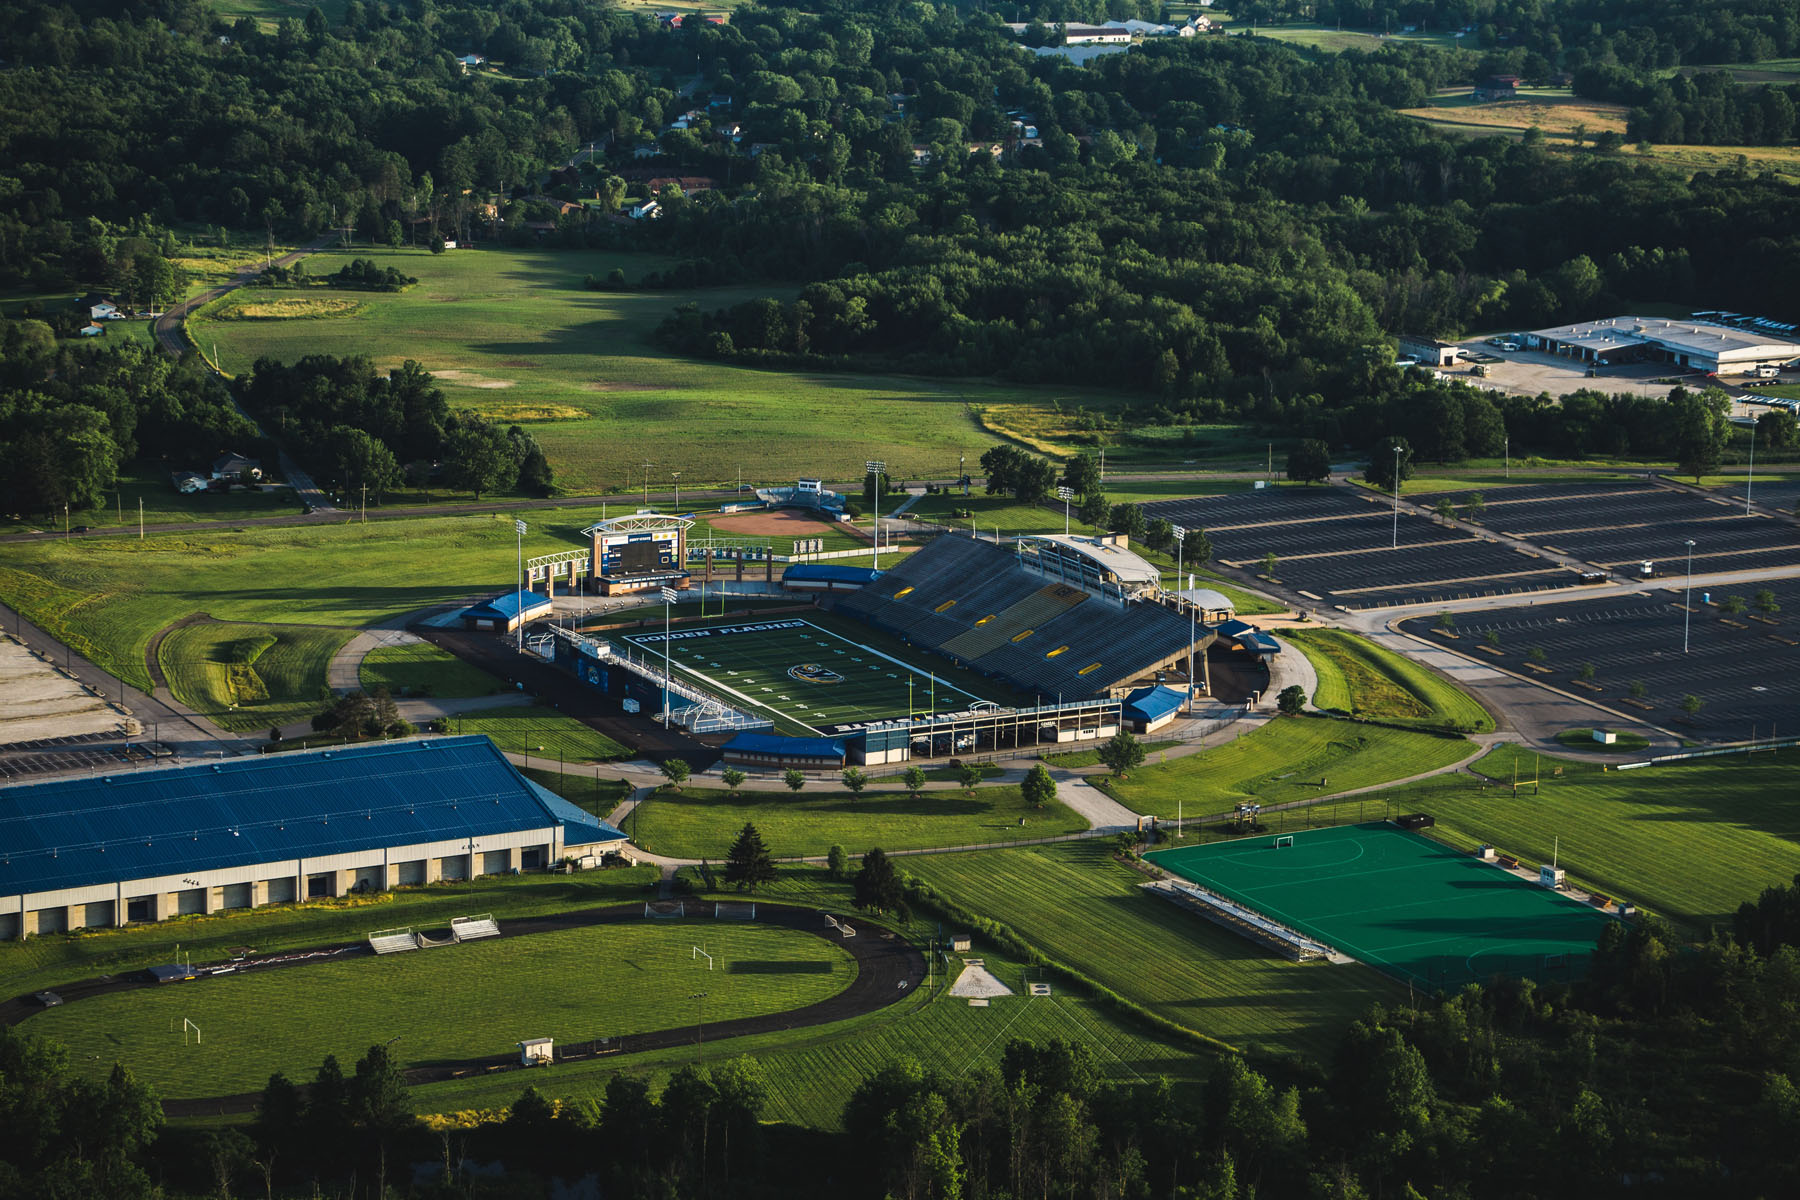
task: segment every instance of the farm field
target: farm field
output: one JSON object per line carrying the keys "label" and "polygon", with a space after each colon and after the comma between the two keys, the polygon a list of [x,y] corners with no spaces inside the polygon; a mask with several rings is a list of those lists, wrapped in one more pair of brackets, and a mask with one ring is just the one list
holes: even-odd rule
{"label": "farm field", "polygon": [[471,881],[414,888],[293,905],[276,905],[70,935],[54,935],[0,943],[0,992],[13,995],[54,987],[101,974],[120,974],[171,961],[177,949],[197,963],[228,960],[238,947],[248,946],[260,953],[360,941],[374,928],[407,926],[424,929],[443,927],[455,916],[491,911],[501,920],[642,900],[659,876],[656,867],[644,866],[582,873],[574,876],[487,876]]}
{"label": "farm field", "polygon": [[[1465,776],[1423,781],[1389,794],[1394,811],[1425,811],[1437,818],[1436,836],[1463,849],[1487,842],[1532,864],[1556,858],[1578,885],[1631,901],[1699,931],[1711,923],[1727,920],[1741,902],[1754,900],[1763,888],[1791,882],[1800,869],[1800,751],[1714,758],[1621,772],[1598,763],[1535,758],[1529,751],[1500,746],[1474,765],[1497,782],[1484,788]],[[1539,777],[1539,794],[1526,782],[1514,797],[1510,785],[1515,765],[1523,780]]]}
{"label": "farm field", "polygon": [[1085,830],[1089,823],[1057,801],[1038,811],[1024,802],[1017,786],[981,786],[972,792],[927,790],[915,800],[900,790],[878,784],[858,797],[844,791],[784,795],[763,791],[732,794],[718,789],[661,789],[635,808],[628,820],[634,842],[652,853],[671,857],[722,861],[745,822],[754,823],[774,856],[818,858],[838,843],[855,855],[877,846],[887,851],[977,844],[1031,837],[1046,837]]}
{"label": "farm field", "polygon": [[1492,732],[1495,721],[1471,696],[1424,667],[1362,637],[1342,631],[1322,630],[1289,630],[1284,636],[1310,658],[1319,677],[1319,689],[1312,699],[1316,706],[1357,716],[1439,727],[1446,726],[1467,732]]}
{"label": "farm field", "polygon": [[1180,809],[1191,817],[1230,811],[1237,803],[1256,802],[1269,805],[1310,799],[1318,795],[1371,786],[1457,763],[1475,752],[1475,746],[1463,738],[1408,731],[1325,718],[1283,717],[1222,746],[1164,763],[1140,766],[1126,780],[1096,779],[1097,784],[1135,811],[1174,819]]}
{"label": "farm field", "polygon": [[503,706],[457,714],[449,719],[452,732],[458,734],[485,734],[503,751],[513,754],[536,755],[568,763],[602,761],[630,758],[630,751],[603,734],[574,719],[542,705]]}
{"label": "farm field", "polygon": [[[440,949],[346,960],[100,996],[45,1011],[26,1027],[68,1045],[73,1060],[98,1079],[119,1059],[166,1097],[200,1096],[257,1090],[276,1069],[306,1079],[328,1053],[351,1063],[372,1045],[403,1035],[400,1053],[411,1062],[504,1055],[526,1036],[575,1042],[791,1010],[834,996],[855,978],[856,966],[844,949],[822,938],[760,924],[710,921],[602,925],[460,944]],[[201,1044],[183,1044],[184,1019],[201,1027]],[[704,986],[704,1001],[670,999]],[[712,967],[692,952],[695,945],[714,956]]]}
{"label": "farm field", "polygon": [[1626,106],[1578,99],[1567,88],[1521,88],[1516,99],[1492,101],[1475,101],[1469,88],[1444,89],[1432,98],[1425,107],[1399,110],[1403,114],[1431,123],[1450,123],[1458,126],[1520,131],[1536,127],[1548,134],[1571,137],[1578,128],[1588,138],[1603,132],[1625,133]]}
{"label": "farm field", "polygon": [[[640,482],[644,458],[696,486],[736,479],[741,468],[752,468],[766,480],[788,480],[812,473],[841,478],[870,456],[884,458],[897,477],[947,474],[961,455],[976,458],[993,440],[971,417],[970,405],[1106,403],[1082,393],[886,376],[790,374],[684,359],[652,346],[648,336],[680,303],[693,301],[710,310],[767,294],[764,288],[587,292],[583,278],[619,267],[635,280],[663,261],[613,253],[467,249],[434,256],[422,250],[361,248],[320,253],[307,262],[310,275],[326,274],[351,257],[370,258],[421,279],[416,286],[396,295],[358,295],[365,307],[353,316],[280,320],[221,320],[238,300],[228,297],[188,323],[197,344],[217,344],[223,370],[240,373],[264,355],[290,361],[307,353],[370,354],[380,370],[413,358],[434,374],[456,407],[479,409],[496,421],[511,422],[515,405],[538,411],[548,404],[576,415],[530,425],[553,465],[559,485],[571,491],[628,490]],[[257,302],[317,293],[257,288]],[[822,414],[853,412],[856,420],[820,420]]]}
{"label": "farm field", "polygon": [[[772,717],[781,731],[818,734],[839,726],[872,720],[895,719],[910,713],[955,712],[992,697],[971,692],[908,663],[801,618],[685,629],[670,636],[666,651],[674,668],[714,693],[730,697]],[[661,661],[666,647],[662,633],[626,634],[620,641],[636,645],[636,657]]]}
{"label": "farm field", "polygon": [[1375,1002],[1392,1000],[1393,985],[1366,967],[1290,963],[1141,890],[1146,877],[1111,860],[1111,846],[1094,841],[972,854],[923,856],[906,860],[902,868],[977,914],[1005,924],[1042,952],[1178,1024],[1249,1051],[1302,1054],[1324,1062],[1343,1028]]}
{"label": "farm field", "polygon": [[319,710],[323,703],[319,690],[331,658],[353,635],[348,629],[287,625],[259,625],[225,622],[201,622],[176,629],[165,637],[158,650],[159,665],[175,697],[222,728],[243,732],[301,721]]}
{"label": "farm field", "polygon": [[[1331,28],[1320,25],[1287,24],[1283,25],[1264,25],[1255,29],[1255,36],[1334,53],[1349,51],[1372,53],[1389,44],[1427,45],[1440,49],[1452,49],[1460,43],[1448,34],[1436,34],[1423,32],[1386,34]],[[1241,20],[1228,23],[1232,32],[1247,32],[1245,23]]]}
{"label": "farm field", "polygon": [[484,696],[501,690],[500,681],[431,644],[424,642],[413,642],[404,645],[378,647],[363,658],[360,674],[360,684],[367,692],[385,686],[394,697],[412,696],[448,699]]}

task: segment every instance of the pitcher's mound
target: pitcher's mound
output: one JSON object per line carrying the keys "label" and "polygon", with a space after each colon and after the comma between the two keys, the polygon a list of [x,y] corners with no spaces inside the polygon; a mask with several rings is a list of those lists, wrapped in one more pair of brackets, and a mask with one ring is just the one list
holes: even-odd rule
{"label": "pitcher's mound", "polygon": [[964,968],[950,989],[950,995],[958,997],[989,999],[1013,994],[1011,990],[987,969],[982,960],[965,960]]}

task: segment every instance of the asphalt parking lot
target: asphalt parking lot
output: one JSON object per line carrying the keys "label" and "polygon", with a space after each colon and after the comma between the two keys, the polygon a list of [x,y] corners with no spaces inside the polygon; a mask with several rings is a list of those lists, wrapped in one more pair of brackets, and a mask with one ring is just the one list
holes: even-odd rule
{"label": "asphalt parking lot", "polygon": [[[1521,486],[1484,492],[1483,525],[1609,570],[1630,571],[1642,561],[1652,561],[1663,578],[1686,571],[1688,538],[1694,540],[1693,564],[1696,574],[1800,564],[1800,527],[1759,514],[1749,514],[1726,496],[1708,497],[1647,481],[1632,480],[1614,483]],[[1451,492],[1450,499],[1461,507],[1468,494]],[[1414,497],[1425,505],[1435,503],[1436,496]]]}
{"label": "asphalt parking lot", "polygon": [[[1482,661],[1661,726],[1706,738],[1735,739],[1800,732],[1800,580],[1746,585],[1732,592],[1712,588],[1710,605],[1696,589],[1691,613],[1683,609],[1680,585],[1608,598],[1537,606],[1518,606],[1458,614],[1452,640],[1437,631],[1433,615],[1407,619],[1401,628]],[[1727,617],[1718,604],[1729,594],[1741,594],[1747,605],[1764,587],[1773,592],[1781,612],[1765,616],[1750,608],[1741,615]],[[1704,703],[1691,721],[1679,706],[1689,693]],[[1591,681],[1579,678],[1584,662],[1595,667]],[[1630,693],[1634,680],[1645,687],[1641,701]],[[1487,649],[1489,632],[1498,636],[1498,648]]]}
{"label": "asphalt parking lot", "polygon": [[[1800,503],[1800,476],[1772,476],[1765,478],[1758,476],[1750,488],[1750,494],[1755,503],[1791,513],[1796,512],[1796,505]],[[1742,499],[1746,493],[1746,485],[1741,483],[1727,489],[1729,494]]]}
{"label": "asphalt parking lot", "polygon": [[1266,554],[1276,554],[1276,579],[1309,597],[1345,608],[1385,607],[1565,587],[1576,582],[1575,572],[1555,562],[1441,524],[1411,504],[1401,504],[1397,525],[1390,500],[1340,489],[1278,488],[1146,505],[1146,513],[1184,526],[1204,528],[1213,544],[1215,562],[1257,572]]}
{"label": "asphalt parking lot", "polygon": [[10,782],[83,770],[93,772],[126,770],[151,764],[160,757],[167,761],[170,753],[166,747],[138,742],[124,743],[116,733],[78,737],[49,739],[0,747],[0,782]]}
{"label": "asphalt parking lot", "polygon": [[1525,395],[1546,393],[1557,397],[1586,388],[1608,393],[1630,393],[1661,398],[1667,395],[1676,382],[1698,388],[1710,381],[1702,374],[1684,374],[1683,369],[1667,364],[1636,364],[1601,368],[1590,378],[1585,363],[1548,354],[1522,351],[1502,353],[1479,338],[1459,344],[1467,355],[1482,356],[1489,369],[1485,378],[1473,375],[1465,364],[1439,369],[1439,374],[1476,386]]}

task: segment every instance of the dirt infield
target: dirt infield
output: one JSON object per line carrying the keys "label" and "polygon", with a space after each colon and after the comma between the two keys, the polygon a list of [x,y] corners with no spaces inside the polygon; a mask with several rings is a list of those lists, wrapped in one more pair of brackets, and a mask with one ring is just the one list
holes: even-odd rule
{"label": "dirt infield", "polygon": [[[757,920],[761,923],[813,934],[841,946],[856,960],[857,977],[839,994],[789,1012],[689,1026],[618,1038],[604,1046],[572,1047],[574,1054],[559,1050],[558,1061],[638,1053],[707,1040],[722,1041],[741,1036],[833,1023],[881,1009],[912,994],[925,977],[925,960],[918,950],[903,938],[852,917],[860,936],[844,939],[830,933],[819,911],[758,901]],[[641,902],[503,922],[501,937],[518,937],[584,925],[635,923],[644,921]],[[435,1063],[404,1070],[406,1081],[413,1085],[521,1069],[515,1053]],[[346,954],[374,956],[365,941],[262,956],[254,955],[232,962],[233,972],[261,969],[302,969],[308,962],[332,960]],[[255,1092],[233,1095],[163,1101],[164,1112],[171,1117],[209,1116],[252,1111],[260,1097]],[[66,1004],[113,991],[182,984],[153,985],[141,971],[125,976],[103,976],[54,988]],[[24,995],[0,1002],[0,1025],[15,1025],[41,1010]],[[691,908],[710,913],[711,901],[689,901]]]}
{"label": "dirt infield", "polygon": [[832,523],[820,521],[817,517],[797,511],[782,509],[709,518],[709,525],[722,532],[739,533],[756,536],[767,535],[801,537],[816,535],[824,530],[837,527]]}

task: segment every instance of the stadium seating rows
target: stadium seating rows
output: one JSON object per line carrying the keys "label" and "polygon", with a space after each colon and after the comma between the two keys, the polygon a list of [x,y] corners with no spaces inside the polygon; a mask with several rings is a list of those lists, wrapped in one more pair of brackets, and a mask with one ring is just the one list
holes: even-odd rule
{"label": "stadium seating rows", "polygon": [[[1059,583],[1048,583],[1005,548],[959,536],[941,536],[882,575],[876,583],[841,601],[839,610],[1038,695],[1072,698],[1094,694],[1133,679],[1189,646],[1189,621],[1158,605],[1098,597]],[[1012,639],[1029,629],[1031,635],[1016,642]]]}

